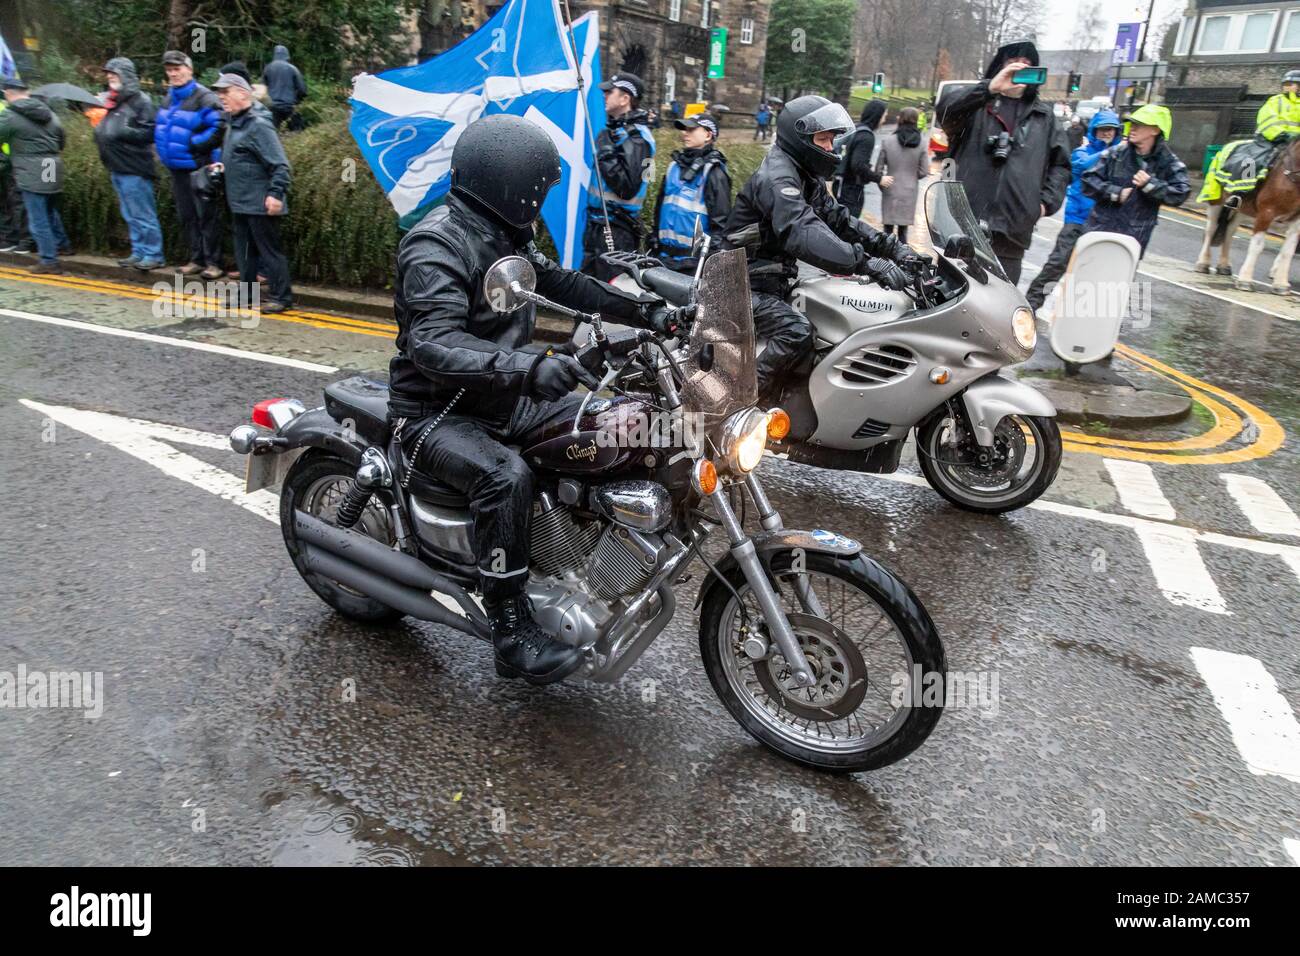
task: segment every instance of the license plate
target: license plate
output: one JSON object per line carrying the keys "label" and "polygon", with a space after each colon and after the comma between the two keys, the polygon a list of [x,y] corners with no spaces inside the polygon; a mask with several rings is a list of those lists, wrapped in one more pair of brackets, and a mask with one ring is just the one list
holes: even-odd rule
{"label": "license plate", "polygon": [[246,466],[246,493],[280,485],[292,465],[305,449],[300,448],[277,454],[249,455]]}

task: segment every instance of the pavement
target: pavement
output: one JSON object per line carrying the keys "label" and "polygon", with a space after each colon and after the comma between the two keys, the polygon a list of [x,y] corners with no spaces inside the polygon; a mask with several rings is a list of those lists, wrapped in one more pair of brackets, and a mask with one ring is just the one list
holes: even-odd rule
{"label": "pavement", "polygon": [[[1288,304],[1199,283],[1187,266],[1192,227],[1163,221],[1144,266],[1154,294],[1150,324],[1123,330],[1118,367],[1162,378],[1194,400],[1195,413],[1181,423],[1132,431],[1064,426],[1065,456],[1057,482],[1035,506],[998,518],[956,511],[926,487],[910,447],[896,476],[851,475],[766,459],[762,479],[789,527],[830,527],[857,538],[921,596],[944,638],[951,672],[987,677],[987,694],[953,701],[929,741],[908,759],[876,772],[839,778],[800,769],[764,751],[729,718],[700,668],[689,584],[677,618],[621,683],[609,686],[574,683],[543,690],[499,680],[481,643],[430,623],[371,630],[338,618],[301,581],[283,553],[275,495],[243,493],[243,463],[223,437],[259,399],[292,394],[312,403],[326,383],[357,371],[384,375],[394,328],[376,315],[309,309],[274,317],[187,315],[168,294],[99,278],[36,278],[0,265],[0,482],[12,507],[0,538],[0,671],[70,669],[103,674],[102,717],[67,709],[0,709],[0,864],[421,864],[550,863],[1276,865],[1300,864],[1300,655],[1295,624],[1300,603],[1299,327]],[[1055,229],[1044,223],[1026,272],[1044,261]]]}

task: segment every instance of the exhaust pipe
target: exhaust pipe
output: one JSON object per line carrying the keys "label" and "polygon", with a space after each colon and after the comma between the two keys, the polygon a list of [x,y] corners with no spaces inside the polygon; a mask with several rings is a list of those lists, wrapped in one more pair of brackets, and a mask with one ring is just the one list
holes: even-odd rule
{"label": "exhaust pipe", "polygon": [[[315,563],[329,565],[351,575],[351,580],[324,570],[320,572],[387,604],[421,619],[443,623],[479,637],[490,636],[490,627],[483,613],[459,584],[433,570],[415,557],[389,548],[374,539],[354,531],[333,527],[301,511],[294,510],[294,532],[303,546],[304,557],[310,556]],[[454,599],[466,617],[460,617],[428,596],[435,591]],[[371,588],[379,588],[396,600],[415,601],[416,610],[400,606]]]}
{"label": "exhaust pipe", "polygon": [[366,568],[310,545],[303,545],[299,554],[305,569],[331,579],[412,617],[453,628],[476,637],[487,639],[490,633],[479,629],[476,622],[452,612],[425,593],[395,582]]}

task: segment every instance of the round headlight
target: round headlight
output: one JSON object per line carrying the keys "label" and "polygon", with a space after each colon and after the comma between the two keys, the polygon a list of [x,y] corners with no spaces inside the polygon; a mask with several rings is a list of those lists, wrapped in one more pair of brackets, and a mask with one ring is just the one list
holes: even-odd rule
{"label": "round headlight", "polygon": [[725,426],[723,440],[723,450],[728,464],[732,469],[741,473],[747,473],[757,466],[761,459],[766,445],[769,414],[755,409],[750,409],[732,416]]}
{"label": "round headlight", "polygon": [[1028,307],[1018,307],[1013,314],[1012,322],[1013,333],[1018,344],[1026,350],[1031,350],[1035,347],[1037,335],[1035,318],[1033,312]]}

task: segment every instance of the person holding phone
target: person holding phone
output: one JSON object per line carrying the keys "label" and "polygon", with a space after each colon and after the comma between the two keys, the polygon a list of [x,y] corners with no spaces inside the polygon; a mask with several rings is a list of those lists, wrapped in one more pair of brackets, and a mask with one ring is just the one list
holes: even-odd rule
{"label": "person holding phone", "polygon": [[1038,66],[1039,58],[1035,44],[1026,40],[1004,44],[993,56],[982,80],[972,86],[947,92],[936,107],[936,119],[950,140],[948,175],[964,184],[973,212],[984,228],[1009,279],[1019,282],[1024,253],[1030,246],[1035,222],[1061,208],[1071,176],[1070,151],[1065,132],[1056,121],[1051,104],[1037,95],[1046,71]]}

